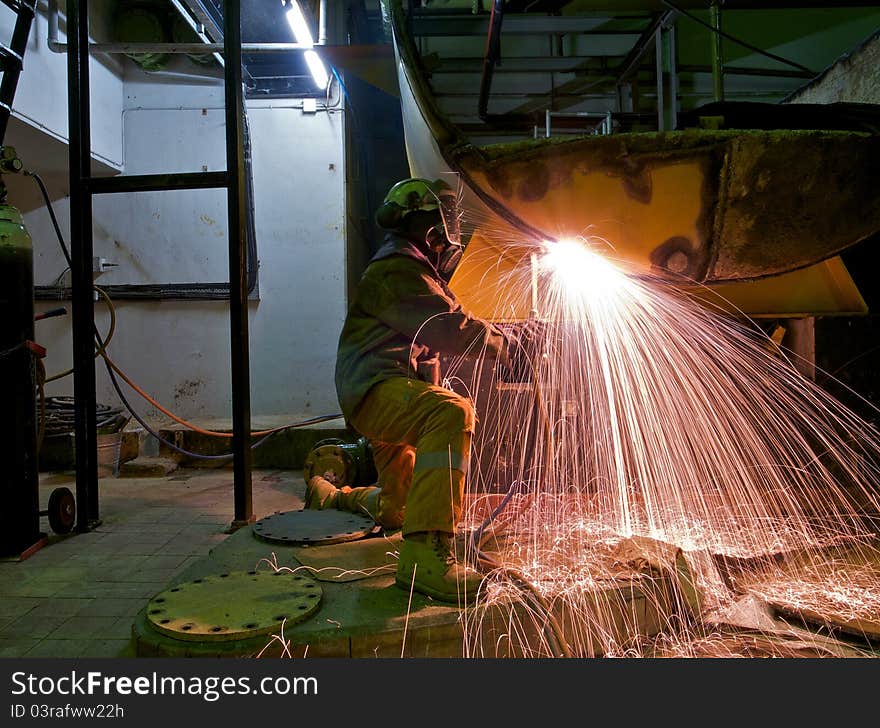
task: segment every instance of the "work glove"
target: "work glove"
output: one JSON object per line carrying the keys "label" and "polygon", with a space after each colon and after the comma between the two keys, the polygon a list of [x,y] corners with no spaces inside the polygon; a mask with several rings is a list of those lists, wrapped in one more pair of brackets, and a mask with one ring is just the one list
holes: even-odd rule
{"label": "work glove", "polygon": [[507,345],[505,353],[500,362],[500,376],[502,381],[509,383],[525,383],[533,380],[539,361],[544,357],[547,346],[548,327],[545,323],[530,319],[522,323],[510,327],[505,330]]}

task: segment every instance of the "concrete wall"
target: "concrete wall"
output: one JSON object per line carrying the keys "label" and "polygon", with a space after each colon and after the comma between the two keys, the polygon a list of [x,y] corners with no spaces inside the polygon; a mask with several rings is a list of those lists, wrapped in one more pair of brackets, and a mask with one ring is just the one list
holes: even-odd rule
{"label": "concrete wall", "polygon": [[[14,100],[14,116],[31,124],[53,137],[66,141],[68,137],[67,99],[67,55],[50,50],[47,43],[48,27],[45,2],[40,4],[31,29],[30,39],[24,58],[24,66]],[[93,115],[92,134],[93,153],[96,158],[110,165],[120,167],[122,158],[122,123],[121,118],[123,91],[122,64],[118,58],[94,55],[89,66],[93,106],[102,112]],[[16,16],[5,5],[0,10],[0,38],[4,44],[9,44]],[[106,16],[105,7],[108,3],[99,1],[92,4],[92,35],[103,35],[101,18]],[[64,21],[59,40],[65,42]]]}
{"label": "concrete wall", "polygon": [[807,85],[800,88],[786,100],[791,103],[828,103],[839,102],[870,103],[875,104],[880,103],[880,30],[863,43],[839,59],[822,74]]}
{"label": "concrete wall", "polygon": [[[15,147],[27,169],[38,171],[55,199],[62,198],[68,191],[68,155],[67,58],[65,53],[53,51],[48,44],[47,3],[40,2],[33,22],[13,103],[13,111],[3,144]],[[94,173],[100,175],[116,173],[121,169],[123,153],[122,146],[123,64],[120,57],[92,56],[90,63],[91,100],[94,108],[101,111],[93,114],[91,135]],[[8,174],[5,179],[10,193],[10,201],[25,212],[43,204],[39,190],[33,180]],[[97,0],[90,4],[92,38],[100,41],[106,34],[107,0]],[[8,45],[11,41],[16,15],[4,5],[0,7],[0,42]],[[66,42],[65,23],[62,15],[59,41]]]}
{"label": "concrete wall", "polygon": [[[303,114],[300,100],[249,101],[248,112],[252,141],[257,244],[259,261],[259,298],[250,304],[252,411],[255,415],[307,416],[338,412],[333,376],[337,339],[345,313],[345,275],[343,114],[338,110]],[[95,254],[119,265],[100,277],[98,283],[224,282],[228,280],[225,190],[102,195],[94,199]],[[109,350],[117,364],[154,397],[184,417],[228,418],[231,404],[228,306],[223,302],[201,301],[119,302],[116,334]],[[185,58],[166,75],[149,75],[127,65],[123,119],[125,174],[225,169],[223,90],[220,80],[177,76]],[[35,241],[35,275],[37,284],[50,284],[64,268],[45,209],[28,213],[26,223]],[[47,368],[51,373],[71,364],[69,322],[61,318],[38,323],[38,340],[49,348]],[[98,400],[111,405],[119,402],[102,366],[98,368]],[[165,419],[135,396],[141,413],[155,420]],[[70,379],[49,388],[49,394],[71,393]],[[65,199],[55,206],[66,230],[69,208]],[[107,315],[97,306],[99,326],[106,327]],[[45,301],[39,308],[56,306]]]}

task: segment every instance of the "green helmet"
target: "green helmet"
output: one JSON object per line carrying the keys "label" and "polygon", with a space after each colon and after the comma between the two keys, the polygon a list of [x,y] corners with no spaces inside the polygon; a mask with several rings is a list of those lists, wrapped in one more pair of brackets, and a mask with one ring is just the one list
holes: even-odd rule
{"label": "green helmet", "polygon": [[439,179],[432,181],[421,178],[410,178],[399,182],[391,187],[376,215],[376,220],[380,227],[392,230],[398,228],[408,214],[418,211],[439,211],[447,228],[451,227],[450,222],[457,219],[456,203],[457,199],[455,190],[443,180]]}

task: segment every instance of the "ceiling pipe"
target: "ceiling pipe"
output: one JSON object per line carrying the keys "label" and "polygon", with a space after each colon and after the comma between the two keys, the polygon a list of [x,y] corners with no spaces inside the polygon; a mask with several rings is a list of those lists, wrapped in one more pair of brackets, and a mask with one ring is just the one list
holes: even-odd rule
{"label": "ceiling pipe", "polygon": [[320,0],[319,4],[318,19],[318,34],[317,45],[321,46],[326,45],[327,37],[327,0]]}
{"label": "ceiling pipe", "polygon": [[488,115],[488,101],[495,64],[500,61],[500,38],[504,8],[504,0],[494,0],[489,21],[486,49],[483,60],[482,73],[478,103],[478,114],[481,119],[485,119]]}
{"label": "ceiling pipe", "polygon": [[48,7],[48,37],[47,42],[50,50],[57,53],[66,53],[67,43],[63,44],[58,41],[59,35],[59,19],[58,0],[49,0]]}

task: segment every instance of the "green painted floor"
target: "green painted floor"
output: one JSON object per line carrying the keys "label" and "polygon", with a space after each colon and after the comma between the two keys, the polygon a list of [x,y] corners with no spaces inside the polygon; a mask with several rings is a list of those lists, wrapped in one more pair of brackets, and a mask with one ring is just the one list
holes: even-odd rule
{"label": "green painted floor", "polygon": [[[233,488],[230,470],[179,470],[164,478],[100,478],[99,485],[101,526],[90,533],[59,536],[51,532],[46,516],[41,519],[41,528],[50,536],[48,544],[24,561],[0,561],[0,657],[106,657],[133,656],[132,624],[149,599],[177,576],[205,558],[211,550],[231,537],[226,531],[233,518]],[[255,471],[253,477],[253,503],[256,517],[301,507],[305,485],[299,471]],[[51,491],[62,485],[76,492],[72,473],[45,473],[41,475],[40,505],[45,508]]]}
{"label": "green painted floor", "polygon": [[[399,534],[375,533],[343,543],[304,547],[258,539],[250,525],[229,533],[233,515],[233,486],[231,470],[177,470],[165,477],[100,479],[100,526],[89,534],[53,535],[44,516],[42,527],[50,536],[48,544],[24,561],[0,561],[0,657],[278,657],[399,657],[526,656],[506,645],[512,616],[516,622],[529,620],[513,612],[523,606],[499,603],[480,613],[479,644],[473,643],[474,610],[463,610],[399,588],[394,582]],[[238,627],[226,635],[203,639],[158,629],[154,600],[180,585],[227,573],[242,575],[251,570],[274,572],[280,566],[314,581],[321,594],[319,608],[308,612],[306,617],[243,639]],[[257,520],[274,513],[302,509],[305,486],[300,470],[258,470],[253,473],[253,508]],[[597,594],[601,609],[625,615],[621,628],[633,622],[653,633],[659,620],[650,604],[657,602],[634,588],[622,585]],[[41,479],[41,505],[46,503],[53,489],[63,485],[75,491],[72,474],[44,474]],[[230,616],[238,617],[255,599],[243,589],[229,591]],[[274,596],[283,615],[295,608],[286,592]]]}

